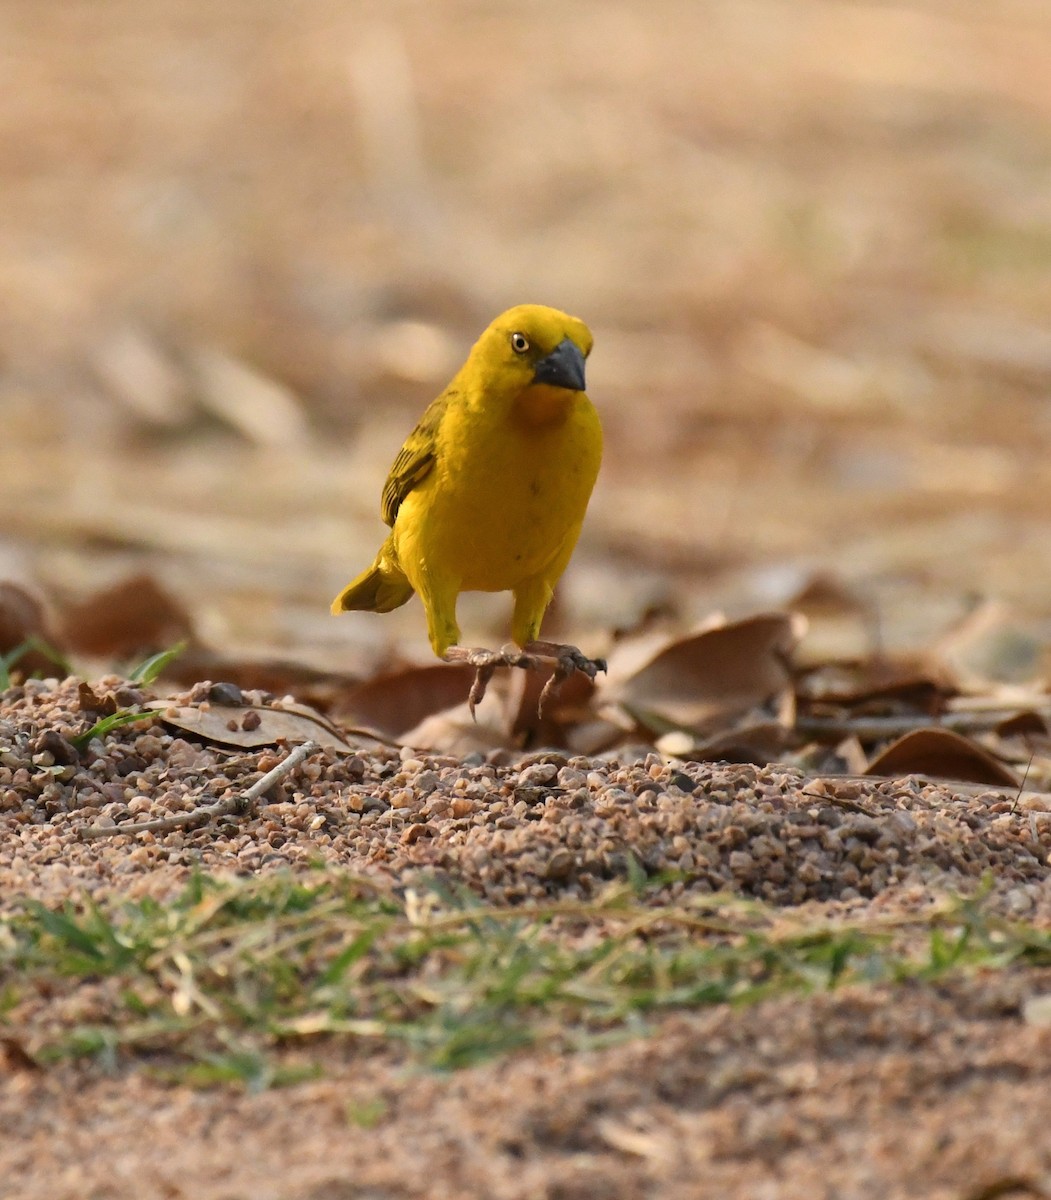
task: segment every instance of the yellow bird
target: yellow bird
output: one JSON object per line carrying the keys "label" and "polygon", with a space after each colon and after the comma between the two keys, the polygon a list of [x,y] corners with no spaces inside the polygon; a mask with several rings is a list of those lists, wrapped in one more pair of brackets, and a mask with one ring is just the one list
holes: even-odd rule
{"label": "yellow bird", "polygon": [[[469,699],[472,714],[497,666],[537,667],[550,660],[556,667],[541,696],[540,705],[577,669],[593,678],[606,664],[586,658],[577,648],[538,640],[543,617],[576,543],[600,465],[603,435],[597,413],[585,392],[585,362],[594,340],[583,321],[547,306],[520,304],[496,318],[476,342],[462,368],[424,414],[395,459],[382,493],[382,517],[392,529],[371,566],[348,584],[332,603],[333,614],[349,610],[392,611],[418,591],[425,609],[431,646],[438,657],[477,667]],[[461,646],[455,606],[460,591],[513,592],[512,644],[498,652]]]}

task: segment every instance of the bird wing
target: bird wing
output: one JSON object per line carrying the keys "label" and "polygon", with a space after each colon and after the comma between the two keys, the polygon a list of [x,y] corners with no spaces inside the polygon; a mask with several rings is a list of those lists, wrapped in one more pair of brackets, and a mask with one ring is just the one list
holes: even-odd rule
{"label": "bird wing", "polygon": [[389,473],[382,492],[382,516],[386,524],[393,527],[400,506],[409,492],[421,482],[430,472],[436,459],[438,429],[451,397],[447,391],[434,400],[428,407],[397,455]]}

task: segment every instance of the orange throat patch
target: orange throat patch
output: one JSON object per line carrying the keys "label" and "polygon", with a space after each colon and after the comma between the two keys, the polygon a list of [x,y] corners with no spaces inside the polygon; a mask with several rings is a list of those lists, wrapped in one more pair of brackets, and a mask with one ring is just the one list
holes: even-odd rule
{"label": "orange throat patch", "polygon": [[534,384],[523,390],[515,401],[514,410],[515,417],[525,424],[538,426],[558,423],[565,420],[578,393],[569,389],[542,384]]}

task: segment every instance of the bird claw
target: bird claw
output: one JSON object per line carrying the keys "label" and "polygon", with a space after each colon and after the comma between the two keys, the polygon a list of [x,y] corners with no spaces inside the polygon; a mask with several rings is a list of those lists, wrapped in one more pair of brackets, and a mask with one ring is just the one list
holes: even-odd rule
{"label": "bird claw", "polygon": [[476,720],[476,708],[485,696],[488,685],[498,667],[505,666],[536,670],[546,662],[555,662],[554,670],[542,689],[538,702],[538,716],[542,717],[546,704],[556,696],[562,685],[570,676],[579,671],[593,681],[599,671],[605,672],[607,668],[605,660],[588,658],[574,646],[548,642],[531,642],[522,651],[513,645],[506,645],[500,651],[457,646],[448,647],[443,657],[448,662],[474,666],[476,670],[467,701],[472,718]]}
{"label": "bird claw", "polygon": [[565,681],[577,671],[584,674],[593,682],[599,672],[606,672],[607,666],[605,659],[589,659],[577,648],[571,645],[536,641],[528,644],[525,648],[527,653],[541,660],[554,660],[555,668],[541,692],[538,702],[538,716],[542,717],[547,703],[555,698]]}
{"label": "bird claw", "polygon": [[496,669],[495,663],[482,666],[478,666],[468,697],[468,705],[471,717],[476,721],[476,707],[483,699],[489,683]]}
{"label": "bird claw", "polygon": [[503,666],[517,666],[525,668],[534,668],[540,664],[513,646],[506,646],[500,651],[494,651],[484,648],[454,646],[448,648],[443,657],[448,662],[474,666],[476,670],[467,701],[472,719],[476,720],[476,708],[485,696],[488,685],[498,667]]}

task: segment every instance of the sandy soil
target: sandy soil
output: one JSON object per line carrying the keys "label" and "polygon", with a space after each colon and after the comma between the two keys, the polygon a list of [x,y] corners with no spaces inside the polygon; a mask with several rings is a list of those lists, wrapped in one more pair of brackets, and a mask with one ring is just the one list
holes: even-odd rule
{"label": "sandy soil", "polygon": [[[0,1091],[0,1111],[5,1131],[0,1160],[8,1195],[24,1200],[130,1200],[134,1197],[199,1197],[203,1200],[319,1200],[478,1196],[509,1200],[665,1197],[855,1200],[978,1200],[979,1196],[1046,1196],[1051,1175],[1046,1119],[1051,1033],[1020,1021],[1020,996],[1051,981],[1047,974],[974,981],[937,989],[881,990],[667,1019],[647,1039],[568,1059],[534,1054],[444,1077],[408,1071],[384,1060],[330,1065],[325,1081],[249,1096],[159,1086],[140,1076],[87,1079],[75,1072],[8,1075]],[[370,1129],[356,1123],[359,1112],[369,1112]]]}

